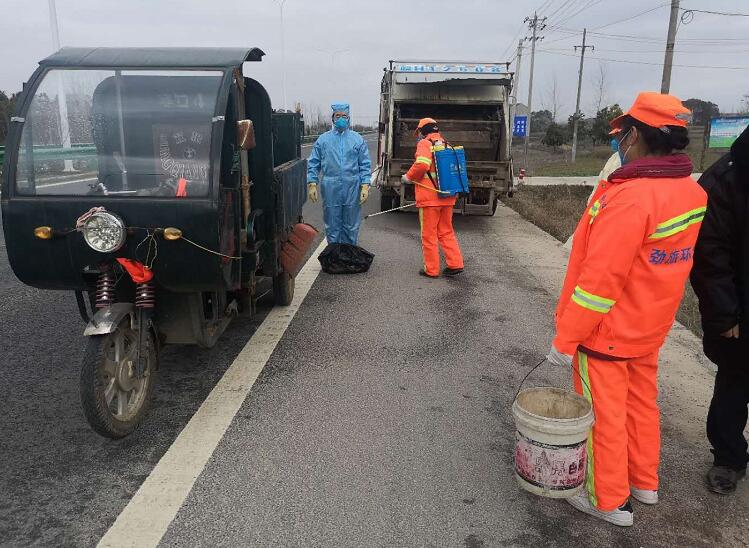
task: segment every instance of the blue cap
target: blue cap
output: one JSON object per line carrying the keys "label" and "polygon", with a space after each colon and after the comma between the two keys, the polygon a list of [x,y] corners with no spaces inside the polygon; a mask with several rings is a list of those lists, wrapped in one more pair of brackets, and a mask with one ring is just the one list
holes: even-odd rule
{"label": "blue cap", "polygon": [[332,113],[334,114],[338,112],[343,112],[347,115],[350,116],[350,105],[347,103],[334,103],[331,105]]}

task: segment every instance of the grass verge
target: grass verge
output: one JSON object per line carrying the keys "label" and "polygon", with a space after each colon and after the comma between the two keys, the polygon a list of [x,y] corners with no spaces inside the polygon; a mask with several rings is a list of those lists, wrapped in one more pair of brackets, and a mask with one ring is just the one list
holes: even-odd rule
{"label": "grass verge", "polygon": [[[573,233],[580,218],[585,211],[587,199],[591,191],[591,187],[585,186],[558,185],[523,187],[510,198],[505,196],[501,197],[503,203],[517,212],[527,220],[531,222],[560,241],[565,242]],[[696,335],[701,338],[702,334],[697,297],[688,282],[676,319]]]}
{"label": "grass verge", "polygon": [[[548,147],[541,143],[542,135],[534,134],[530,140],[526,157],[526,150],[522,139],[515,139],[512,150],[516,171],[520,168],[526,168],[526,176],[596,176],[612,153],[609,143],[594,145],[587,141],[583,141],[578,146],[575,163],[571,163],[571,146],[567,144],[557,147]],[[728,149],[706,149],[703,156],[704,127],[695,126],[690,128],[689,134],[690,140],[689,145],[685,151],[692,160],[695,172],[701,172],[706,169],[726,153]]]}
{"label": "grass verge", "polygon": [[511,199],[502,194],[501,198],[506,205],[517,211],[520,215],[560,241],[564,242],[572,235],[579,220],[585,209],[587,200],[592,190],[590,186],[574,185],[550,185],[548,186],[523,186]]}

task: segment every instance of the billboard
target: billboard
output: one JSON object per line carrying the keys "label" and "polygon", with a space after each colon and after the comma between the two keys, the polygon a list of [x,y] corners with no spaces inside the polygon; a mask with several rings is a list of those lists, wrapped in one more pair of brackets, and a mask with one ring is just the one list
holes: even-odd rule
{"label": "billboard", "polygon": [[749,126],[749,116],[737,117],[732,117],[712,118],[710,125],[710,131],[708,141],[708,148],[730,148],[739,135]]}

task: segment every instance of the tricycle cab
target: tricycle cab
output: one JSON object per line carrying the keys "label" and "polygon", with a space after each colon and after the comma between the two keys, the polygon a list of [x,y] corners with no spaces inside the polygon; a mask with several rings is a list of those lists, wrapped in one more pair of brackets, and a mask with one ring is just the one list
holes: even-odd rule
{"label": "tricycle cab", "polygon": [[[258,82],[242,75],[243,63],[260,61],[264,54],[260,49],[204,48],[64,48],[42,62],[23,90],[8,136],[1,199],[6,243],[10,266],[21,281],[34,287],[75,291],[83,317],[89,319],[83,295],[88,294],[92,313],[108,314],[105,321],[95,315],[86,334],[101,336],[101,325],[128,324],[138,336],[137,348],[145,341],[140,329],[147,324],[156,343],[194,343],[211,347],[239,307],[251,308],[265,284],[273,286],[277,304],[289,304],[293,295],[293,279],[280,265],[281,247],[300,217],[306,197],[305,161],[300,158],[301,133],[275,130],[302,127],[300,114],[273,112],[268,94]],[[118,344],[127,345],[128,337],[120,337]]]}
{"label": "tricycle cab", "polygon": [[[305,203],[304,181],[284,177],[285,188],[279,188],[279,175],[290,170],[303,173],[303,166],[283,166],[274,173],[273,118],[269,97],[260,84],[241,75],[244,61],[259,61],[264,53],[257,49],[182,48],[154,49],[66,48],[41,62],[24,91],[10,134],[2,191],[2,205],[8,255],[15,274],[25,283],[39,288],[89,291],[99,266],[118,257],[135,259],[152,268],[159,285],[167,291],[181,293],[239,291],[256,272],[272,277],[279,275],[277,249]],[[102,207],[121,218],[128,235],[119,249],[99,251],[89,246],[75,222],[93,207]],[[238,142],[237,122],[245,117],[253,121],[255,148],[245,153]],[[184,237],[173,242],[162,239],[163,228],[178,228]],[[36,227],[50,227],[53,235],[48,241],[35,236]],[[298,154],[283,163],[303,163]],[[278,150],[288,150],[297,144],[285,142]]]}

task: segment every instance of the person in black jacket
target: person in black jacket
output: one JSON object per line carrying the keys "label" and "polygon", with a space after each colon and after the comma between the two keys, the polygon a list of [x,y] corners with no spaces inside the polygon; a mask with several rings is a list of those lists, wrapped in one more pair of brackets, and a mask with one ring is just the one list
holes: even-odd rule
{"label": "person in black jacket", "polygon": [[714,456],[714,465],[707,474],[708,486],[712,492],[728,494],[736,490],[737,481],[745,476],[749,457],[743,432],[747,423],[747,407],[749,403],[749,325],[747,319],[749,308],[749,237],[747,219],[749,204],[749,128],[742,133],[729,152],[708,169],[698,181],[708,194],[708,208],[696,243],[691,282],[698,297],[704,333],[703,343],[705,355],[719,367],[707,421],[707,432]]}

